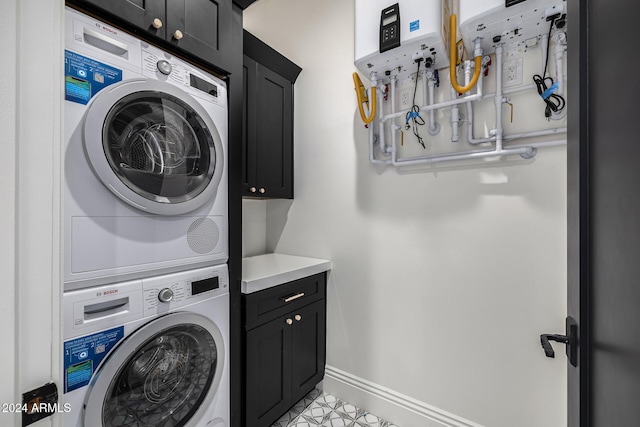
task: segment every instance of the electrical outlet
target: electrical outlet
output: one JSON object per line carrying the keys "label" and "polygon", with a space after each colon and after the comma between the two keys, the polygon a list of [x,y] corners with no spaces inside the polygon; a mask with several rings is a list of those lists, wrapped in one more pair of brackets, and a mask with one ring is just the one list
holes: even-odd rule
{"label": "electrical outlet", "polygon": [[400,91],[400,101],[399,99],[400,108],[403,109],[411,107],[412,99],[412,93],[410,88],[402,88],[404,89]]}
{"label": "electrical outlet", "polygon": [[407,109],[411,107],[413,102],[413,95],[415,83],[415,74],[410,76],[410,77],[399,83],[399,88],[398,94],[399,98],[398,101],[400,109]]}
{"label": "electrical outlet", "polygon": [[507,87],[514,86],[522,84],[523,74],[523,58],[518,58],[507,61],[503,65],[503,86]]}

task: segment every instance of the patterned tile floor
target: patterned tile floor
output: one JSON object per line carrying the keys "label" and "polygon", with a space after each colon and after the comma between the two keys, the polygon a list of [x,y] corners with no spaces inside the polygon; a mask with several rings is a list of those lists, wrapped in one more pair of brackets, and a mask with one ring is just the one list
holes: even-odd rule
{"label": "patterned tile floor", "polygon": [[376,416],[354,406],[320,390],[315,389],[306,396],[300,401],[286,414],[279,419],[272,427],[316,427],[318,426],[327,427],[398,427],[386,421],[381,419]]}

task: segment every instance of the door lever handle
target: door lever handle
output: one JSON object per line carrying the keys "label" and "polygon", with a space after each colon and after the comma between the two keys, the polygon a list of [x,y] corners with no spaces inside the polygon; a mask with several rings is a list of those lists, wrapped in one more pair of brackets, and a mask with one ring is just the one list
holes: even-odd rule
{"label": "door lever handle", "polygon": [[555,358],[555,354],[552,346],[550,341],[560,342],[565,344],[569,342],[569,337],[564,335],[552,334],[541,334],[540,337],[541,345],[545,352],[546,357]]}
{"label": "door lever handle", "polygon": [[553,341],[566,344],[566,354],[572,366],[577,367],[578,361],[578,327],[577,322],[570,316],[566,318],[566,335],[554,334],[540,334],[540,341],[546,356],[554,359],[555,355],[551,342]]}

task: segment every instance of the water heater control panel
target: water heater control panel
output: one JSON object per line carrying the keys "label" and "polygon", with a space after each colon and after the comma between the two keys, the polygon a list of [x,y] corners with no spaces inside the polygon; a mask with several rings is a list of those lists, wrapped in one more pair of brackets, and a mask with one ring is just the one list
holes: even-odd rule
{"label": "water heater control panel", "polygon": [[399,4],[397,3],[382,10],[380,21],[380,28],[379,49],[380,53],[390,50],[396,47],[400,46],[400,19]]}

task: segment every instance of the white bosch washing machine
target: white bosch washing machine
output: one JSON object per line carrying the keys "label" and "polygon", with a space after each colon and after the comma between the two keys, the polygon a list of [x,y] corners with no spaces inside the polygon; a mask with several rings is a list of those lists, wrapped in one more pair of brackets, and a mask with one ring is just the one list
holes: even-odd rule
{"label": "white bosch washing machine", "polygon": [[66,13],[65,66],[65,188],[64,199],[65,291],[213,264],[224,264],[228,259],[227,176],[227,152],[228,114],[226,85],[222,80],[191,65],[114,27],[68,8]]}
{"label": "white bosch washing machine", "polygon": [[63,373],[64,385],[61,401],[71,410],[62,416],[64,427],[178,426],[193,427],[229,427],[229,281],[226,265],[193,270],[116,284],[66,292],[63,299],[64,317]]}

